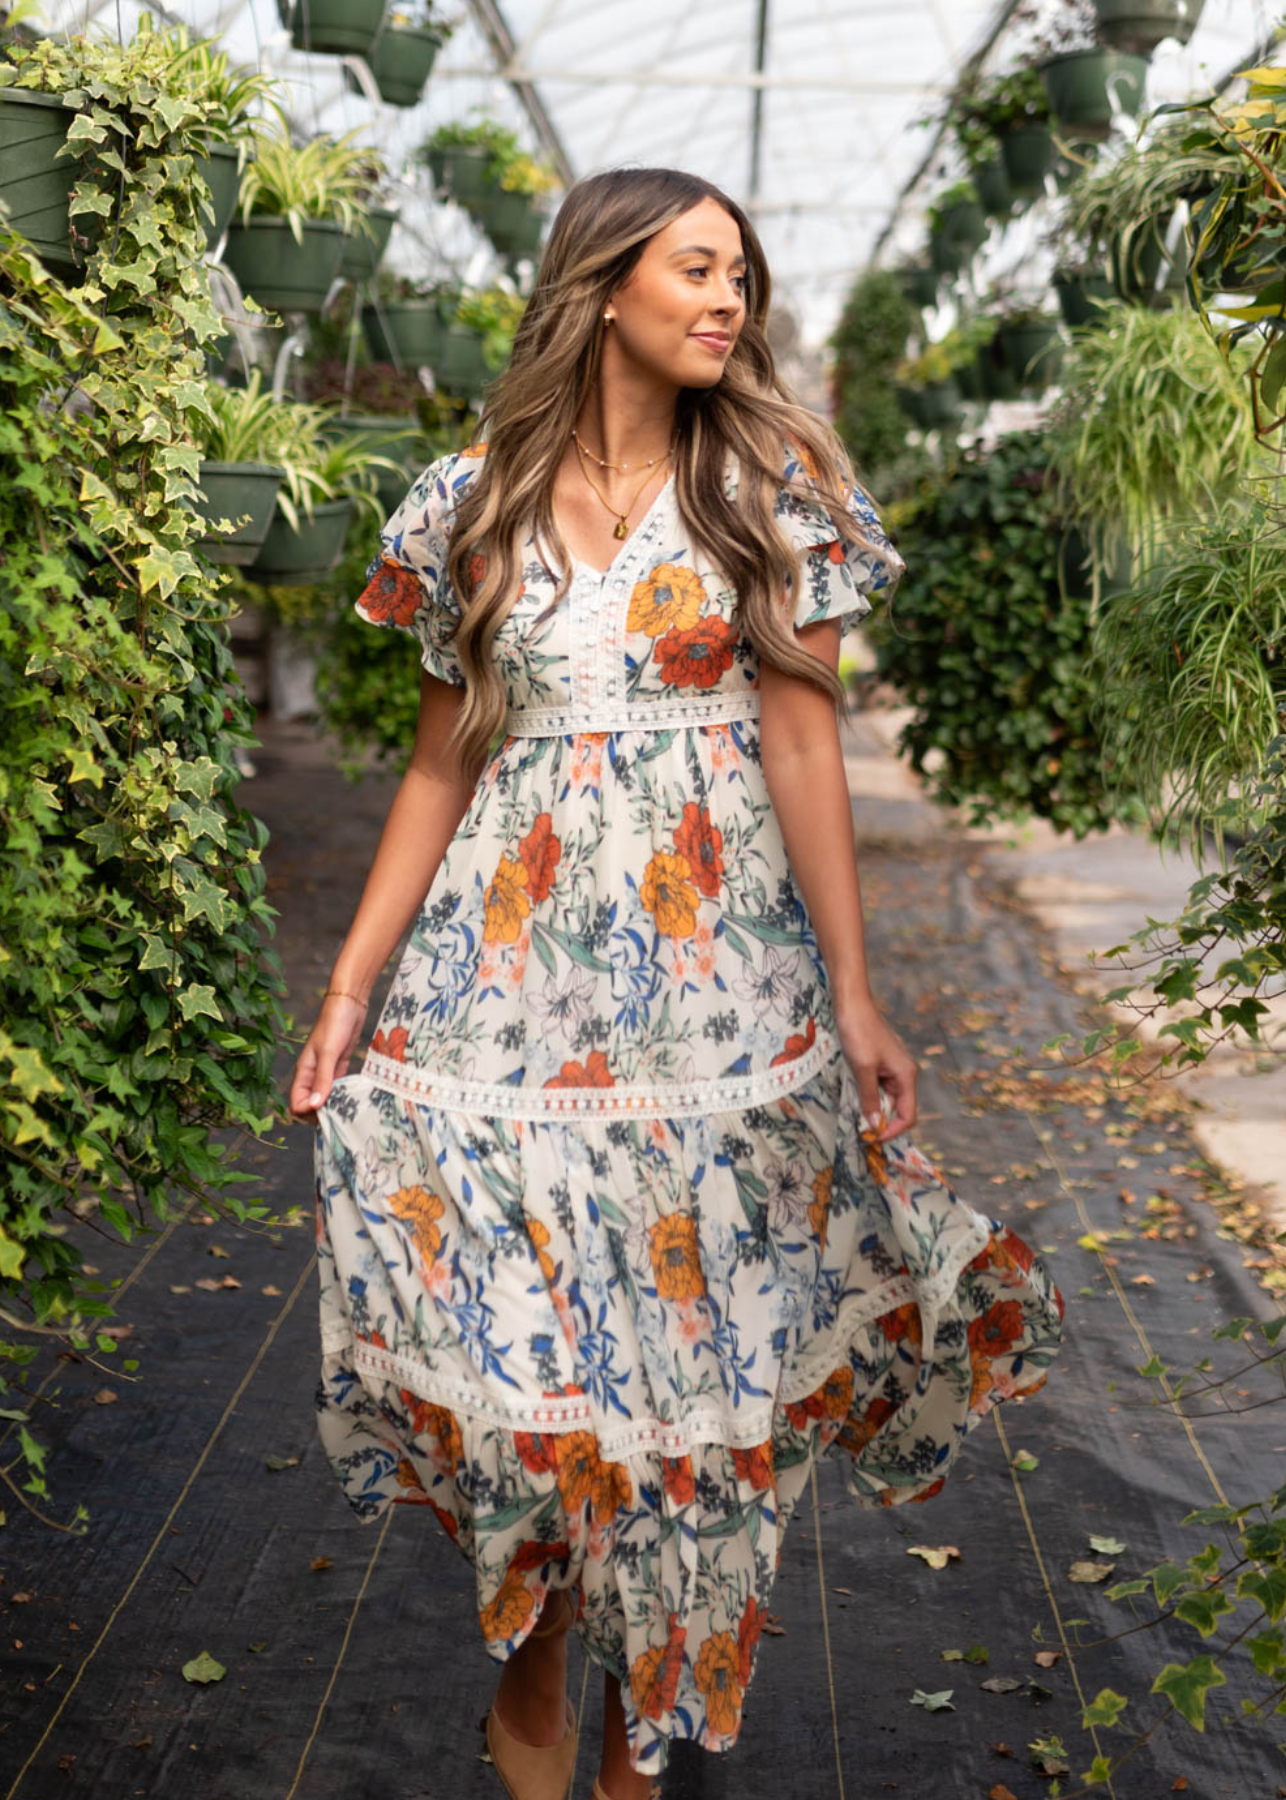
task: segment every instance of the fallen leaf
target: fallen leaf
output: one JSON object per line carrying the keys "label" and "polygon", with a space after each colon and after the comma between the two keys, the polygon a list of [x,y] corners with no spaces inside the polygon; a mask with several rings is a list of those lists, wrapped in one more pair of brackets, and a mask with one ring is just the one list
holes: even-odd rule
{"label": "fallen leaf", "polygon": [[10,1596],[10,1600],[15,1603],[23,1604],[31,1602],[34,1597],[33,1593],[29,1591],[23,1590],[14,1593]]}
{"label": "fallen leaf", "polygon": [[909,1547],[907,1553],[911,1555],[920,1557],[932,1568],[940,1570],[946,1567],[949,1561],[960,1559],[961,1554],[957,1546],[949,1545],[934,1547],[918,1545]]}
{"label": "fallen leaf", "polygon": [[204,1291],[216,1291],[229,1288],[236,1289],[241,1287],[241,1282],[228,1273],[219,1279],[210,1277],[197,1279],[194,1285]]}
{"label": "fallen leaf", "polygon": [[1034,1471],[1039,1465],[1039,1459],[1032,1453],[1025,1448],[1015,1453],[1011,1464],[1012,1468],[1021,1473],[1028,1473]]}
{"label": "fallen leaf", "polygon": [[261,1287],[261,1295],[268,1297],[280,1297],[283,1291],[274,1285],[270,1284]]}
{"label": "fallen leaf", "polygon": [[150,1733],[137,1740],[128,1741],[127,1747],[138,1750],[149,1748],[153,1742],[153,1737]]}
{"label": "fallen leaf", "polygon": [[325,1556],[320,1556],[313,1558],[310,1564],[310,1568],[315,1571],[323,1570],[333,1566],[333,1560]]}
{"label": "fallen leaf", "polygon": [[207,1254],[213,1257],[218,1258],[227,1259],[229,1254],[223,1247],[215,1243],[207,1244]]}
{"label": "fallen leaf", "polygon": [[1096,1584],[1104,1581],[1114,1572],[1115,1563],[1106,1563],[1087,1559],[1074,1561],[1068,1572],[1068,1577],[1071,1582],[1081,1584]]}
{"label": "fallen leaf", "polygon": [[770,1636],[783,1636],[787,1634],[786,1629],[770,1614],[765,1620],[762,1626],[763,1634]]}
{"label": "fallen leaf", "polygon": [[992,1742],[989,1747],[993,1754],[1003,1757],[1011,1757],[1015,1754],[1012,1749],[1007,1743],[1001,1742]]}
{"label": "fallen leaf", "polygon": [[268,1453],[265,1457],[265,1464],[270,1471],[278,1471],[289,1467],[298,1466],[300,1460],[298,1456],[281,1457]]}
{"label": "fallen leaf", "polygon": [[102,1405],[112,1404],[117,1401],[119,1397],[116,1391],[106,1387],[102,1387],[94,1393],[92,1397],[95,1403]]}
{"label": "fallen leaf", "polygon": [[917,1689],[911,1698],[910,1704],[920,1706],[930,1712],[955,1709],[951,1702],[954,1690],[946,1690],[930,1693]]}
{"label": "fallen leaf", "polygon": [[1189,1784],[1187,1778],[1181,1776],[1176,1778],[1172,1785],[1171,1792],[1183,1792],[1188,1790]]}
{"label": "fallen leaf", "polygon": [[980,1684],[982,1691],[1001,1694],[1019,1691],[1027,1685],[1025,1681],[1010,1677],[997,1676],[985,1680]]}
{"label": "fallen leaf", "polygon": [[169,1290],[172,1294],[189,1294],[192,1290],[189,1285],[179,1284],[171,1284]]}
{"label": "fallen leaf", "polygon": [[853,1592],[850,1588],[843,1586],[835,1586],[831,1591],[836,1594],[851,1597]]}
{"label": "fallen leaf", "polygon": [[1114,1557],[1121,1555],[1127,1548],[1126,1543],[1113,1537],[1090,1534],[1088,1538],[1089,1545],[1092,1550],[1103,1555]]}
{"label": "fallen leaf", "polygon": [[1036,1651],[1034,1658],[1035,1663],[1039,1666],[1047,1669],[1055,1666],[1062,1656],[1062,1651]]}
{"label": "fallen leaf", "polygon": [[181,1672],[185,1680],[196,1683],[206,1684],[221,1680],[226,1673],[226,1668],[207,1651],[203,1650],[198,1656],[183,1665]]}
{"label": "fallen leaf", "polygon": [[1131,1284],[1139,1286],[1150,1286],[1155,1285],[1155,1278],[1150,1274],[1143,1272],[1136,1275],[1131,1278]]}
{"label": "fallen leaf", "polygon": [[1060,1777],[1070,1773],[1070,1765],[1065,1759],[1050,1752],[1032,1750],[1031,1764],[1039,1772],[1048,1777]]}
{"label": "fallen leaf", "polygon": [[267,1640],[262,1640],[257,1642],[249,1644],[246,1648],[252,1653],[260,1653],[267,1649]]}
{"label": "fallen leaf", "polygon": [[964,1659],[964,1651],[959,1649],[949,1649],[941,1652],[940,1659],[947,1662],[962,1662]]}
{"label": "fallen leaf", "polygon": [[1017,1800],[1011,1790],[1002,1783],[996,1783],[989,1791],[987,1800]]}

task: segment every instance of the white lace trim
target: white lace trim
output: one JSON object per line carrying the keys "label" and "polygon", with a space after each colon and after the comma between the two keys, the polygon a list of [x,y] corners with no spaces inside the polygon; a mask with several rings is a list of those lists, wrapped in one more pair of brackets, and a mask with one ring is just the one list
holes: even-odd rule
{"label": "white lace trim", "polygon": [[760,716],[760,694],[756,688],[743,693],[718,691],[672,698],[657,695],[649,699],[601,705],[548,706],[512,708],[505,716],[504,729],[509,736],[528,737],[588,732],[659,731],[675,725],[720,723]]}
{"label": "white lace trim", "polygon": [[789,1062],[743,1075],[695,1081],[642,1085],[620,1084],[610,1087],[552,1088],[481,1082],[428,1069],[421,1069],[369,1051],[361,1067],[361,1077],[416,1103],[493,1118],[538,1120],[561,1117],[607,1117],[621,1115],[645,1119],[697,1117],[716,1112],[738,1111],[779,1098],[802,1086],[841,1049],[837,1038],[820,1030],[812,1047]]}
{"label": "white lace trim", "polygon": [[732,1411],[715,1401],[696,1404],[676,1423],[652,1417],[622,1421],[599,1410],[590,1395],[551,1396],[524,1400],[497,1397],[475,1382],[440,1373],[414,1358],[355,1337],[347,1321],[326,1321],[321,1332],[322,1357],[338,1357],[360,1375],[394,1382],[423,1399],[486,1425],[513,1431],[554,1434],[592,1430],[604,1457],[612,1461],[652,1451],[677,1458],[711,1443],[743,1449],[764,1442],[771,1434],[775,1409],[813,1395],[842,1360],[856,1336],[874,1320],[906,1303],[918,1303],[921,1317],[923,1363],[933,1361],[938,1320],[957,1285],[962,1270],[987,1243],[991,1228],[980,1214],[965,1223],[959,1240],[932,1279],[918,1284],[909,1274],[892,1277],[866,1294],[848,1297],[824,1345],[791,1364],[772,1399]]}

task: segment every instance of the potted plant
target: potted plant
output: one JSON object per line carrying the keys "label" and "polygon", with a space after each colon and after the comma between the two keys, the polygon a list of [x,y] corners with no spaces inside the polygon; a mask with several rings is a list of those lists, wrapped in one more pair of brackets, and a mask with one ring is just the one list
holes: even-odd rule
{"label": "potted plant", "polygon": [[1061,262],[1053,271],[1052,282],[1064,323],[1070,328],[1098,323],[1102,304],[1111,300],[1114,292],[1113,286],[1100,261],[1087,257],[1081,260]]}
{"label": "potted plant", "polygon": [[438,51],[450,37],[452,26],[434,17],[432,4],[394,4],[389,9],[379,33],[367,55],[367,60],[381,96],[387,103],[401,107],[413,107],[419,102]]}
{"label": "potted plant", "polygon": [[535,254],[539,249],[544,221],[536,203],[553,192],[559,182],[552,167],[520,152],[508,160],[500,170],[499,183],[474,209],[491,242],[500,254],[512,259]]}
{"label": "potted plant", "polygon": [[254,562],[266,536],[286,469],[277,458],[281,437],[273,419],[278,407],[271,393],[262,393],[257,370],[245,390],[226,389],[212,384],[208,390],[210,416],[199,416],[198,438],[202,456],[199,479],[204,499],[194,508],[209,526],[195,545],[211,562],[248,566]]}
{"label": "potted plant", "polygon": [[389,516],[405,493],[416,471],[431,458],[422,452],[426,425],[420,416],[421,411],[437,423],[430,398],[416,380],[390,362],[378,362],[352,367],[344,360],[323,361],[308,368],[302,381],[306,397],[323,408],[321,430],[330,441],[355,440],[358,448],[373,460],[376,493],[385,518]]}
{"label": "potted plant", "polygon": [[919,263],[909,263],[897,267],[896,274],[905,296],[910,303],[920,308],[936,305],[939,277],[938,272],[931,264]]}
{"label": "potted plant", "polygon": [[338,137],[318,136],[297,150],[283,133],[258,137],[254,159],[242,177],[239,216],[229,228],[223,259],[242,285],[262,305],[285,312],[320,310],[336,276],[345,250],[345,237],[356,230],[362,215],[361,197],[368,187],[376,153],[353,144],[354,132]]}
{"label": "potted plant", "polygon": [[404,368],[434,367],[439,359],[445,332],[454,321],[460,290],[449,283],[420,284],[403,277],[382,276],[377,296],[363,308],[362,325],[367,346],[375,362],[389,362]]}
{"label": "potted plant", "polygon": [[1072,10],[1062,14],[1038,48],[1039,68],[1052,116],[1061,128],[1075,137],[1100,140],[1110,135],[1116,117],[1138,117],[1146,91],[1147,59],[1135,53],[1113,48],[1102,41],[1092,0],[1073,0]]}
{"label": "potted plant", "polygon": [[376,38],[384,16],[385,0],[278,0],[279,15],[290,30],[292,43],[296,49],[342,55],[366,56]]}
{"label": "potted plant", "polygon": [[1031,200],[1044,192],[1045,175],[1054,155],[1047,97],[1039,76],[1034,69],[1024,67],[963,91],[960,100],[961,113],[992,133],[999,143],[1006,178],[1014,199]]}
{"label": "potted plant", "polygon": [[[186,26],[177,26],[162,35],[171,57],[171,68],[183,90],[199,97],[205,106],[207,154],[196,163],[196,171],[209,187],[211,217],[207,225],[207,245],[212,249],[220,241],[236,209],[241,178],[251,146],[251,125],[256,107],[265,106],[284,127],[284,116],[275,95],[274,79],[254,69],[234,68],[227,53],[211,40],[193,40]],[[153,29],[146,15],[140,21],[140,34]]]}
{"label": "potted plant", "polygon": [[60,271],[74,267],[68,208],[79,171],[76,158],[61,156],[77,111],[59,94],[46,93],[18,83],[38,79],[34,71],[15,78],[17,73],[10,65],[0,65],[0,199],[6,225],[23,236],[42,259]]}
{"label": "potted plant", "polygon": [[927,345],[919,355],[901,360],[894,371],[899,401],[908,415],[919,428],[926,431],[950,426],[960,413],[962,399],[960,391],[954,378],[952,357],[948,348],[941,343]]}
{"label": "potted plant", "polygon": [[446,121],[415,151],[416,160],[429,168],[436,187],[448,197],[469,209],[474,209],[499,187],[504,169],[522,153],[516,133],[485,117],[473,124],[456,121]]}
{"label": "potted plant", "polygon": [[997,320],[996,341],[1020,389],[1032,391],[1041,391],[1057,378],[1062,359],[1062,341],[1058,317],[1039,306],[1016,301],[1009,304]]}
{"label": "potted plant", "polygon": [[973,181],[962,181],[944,191],[927,209],[930,251],[934,267],[943,273],[950,273],[963,267],[985,240],[988,232],[987,219]]}
{"label": "potted plant", "polygon": [[487,377],[507,361],[525,302],[499,285],[485,289],[461,294],[454,320],[444,335],[439,363],[434,372],[435,384],[453,398],[471,400],[477,397]]}
{"label": "potted plant", "polygon": [[950,121],[958,146],[986,216],[992,219],[1003,219],[1012,211],[1014,198],[1005,169],[1000,139],[991,125],[971,113],[962,111],[958,101],[953,104]]}
{"label": "potted plant", "polygon": [[1094,0],[1094,6],[1103,40],[1114,48],[1147,56],[1164,40],[1173,39],[1183,45],[1189,41],[1204,9],[1204,0]]}
{"label": "potted plant", "polygon": [[348,237],[340,263],[339,276],[351,282],[374,280],[399,214],[397,208],[383,203],[379,196],[386,169],[382,158],[372,153],[364,169],[357,196],[359,203],[354,227]]}
{"label": "potted plant", "polygon": [[335,567],[341,558],[350,524],[359,511],[377,528],[388,515],[379,498],[378,476],[385,473],[396,476],[400,492],[405,490],[401,467],[355,433],[326,436],[321,409],[295,403],[279,409],[285,446],[292,459],[278,494],[274,516],[250,572],[250,579],[281,586],[307,586]]}

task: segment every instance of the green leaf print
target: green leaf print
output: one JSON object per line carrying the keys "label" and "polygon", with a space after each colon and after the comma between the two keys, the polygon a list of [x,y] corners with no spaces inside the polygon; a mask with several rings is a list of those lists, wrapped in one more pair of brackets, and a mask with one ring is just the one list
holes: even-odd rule
{"label": "green leaf print", "polygon": [[545,968],[554,975],[557,971],[557,962],[553,952],[545,938],[543,929],[538,922],[533,922],[531,942],[538,959]]}
{"label": "green leaf print", "polygon": [[[799,929],[784,929],[767,921],[749,916],[724,912],[723,917],[726,934],[730,923],[741,927],[762,942],[779,945],[797,945],[799,941]],[[749,954],[743,948],[742,955]]]}
{"label": "green leaf print", "polygon": [[532,939],[537,946],[537,953],[540,954],[540,941],[543,936],[551,940],[573,961],[584,967],[600,972],[609,972],[610,964],[597,957],[582,943],[563,930],[548,923],[533,920]]}

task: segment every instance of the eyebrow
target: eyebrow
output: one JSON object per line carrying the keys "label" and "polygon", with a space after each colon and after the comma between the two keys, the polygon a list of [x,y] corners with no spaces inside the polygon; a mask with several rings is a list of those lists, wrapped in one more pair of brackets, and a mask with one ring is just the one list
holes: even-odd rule
{"label": "eyebrow", "polygon": [[[677,257],[696,253],[712,260],[716,258],[717,252],[711,247],[699,245],[688,245],[671,253],[672,257]],[[734,266],[738,264],[746,267],[746,259],[744,255],[740,255],[733,259]]]}

